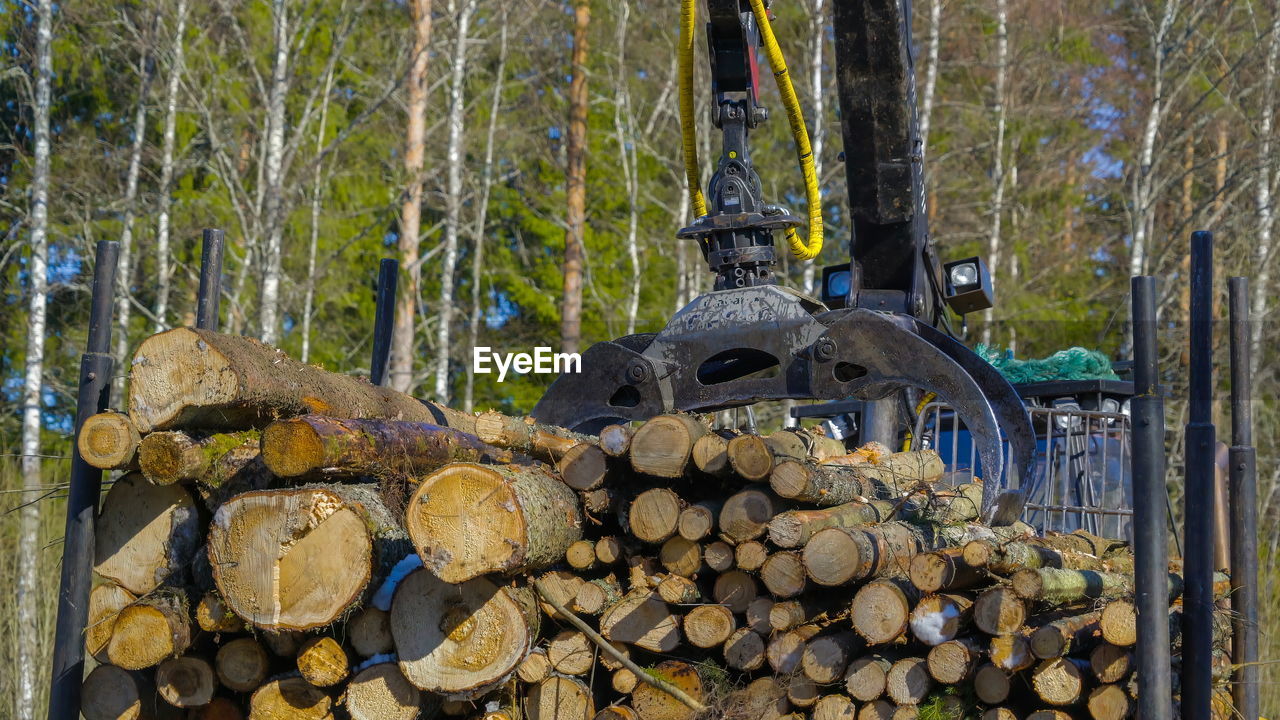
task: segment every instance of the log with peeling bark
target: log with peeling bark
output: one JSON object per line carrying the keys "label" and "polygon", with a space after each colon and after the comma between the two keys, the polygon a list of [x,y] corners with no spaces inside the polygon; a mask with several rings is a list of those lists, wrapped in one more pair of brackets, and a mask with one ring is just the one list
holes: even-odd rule
{"label": "log with peeling bark", "polygon": [[111,663],[127,670],[139,670],[155,666],[167,658],[179,656],[190,646],[193,634],[189,602],[184,591],[163,586],[154,590],[123,609],[117,614],[110,640],[107,647],[107,655]]}
{"label": "log with peeling bark", "polygon": [[253,692],[250,702],[250,717],[254,720],[323,720],[333,717],[331,713],[333,702],[329,695],[322,690],[313,686],[300,676],[288,676],[270,680]]}
{"label": "log with peeling bark", "polygon": [[770,522],[768,528],[769,540],[779,547],[786,548],[803,547],[817,532],[829,528],[856,528],[889,520],[895,509],[894,503],[881,500],[869,500],[865,502],[855,501],[820,509],[803,509],[787,511],[776,514]]}
{"label": "log with peeling bark", "polygon": [[198,550],[203,530],[196,501],[188,490],[180,486],[155,486],[138,473],[130,473],[116,481],[107,493],[97,522],[94,571],[100,576],[112,581],[137,596],[142,596],[164,583],[182,584],[193,557]]}
{"label": "log with peeling bark", "polygon": [[928,594],[920,599],[912,610],[910,618],[910,626],[914,637],[925,645],[934,646],[953,640],[968,626],[971,620],[974,601],[970,596],[959,593]]}
{"label": "log with peeling bark", "polygon": [[138,449],[138,462],[144,477],[158,485],[167,485],[183,481],[199,482],[210,487],[217,488],[231,481],[241,472],[263,474],[262,466],[251,467],[259,459],[261,434],[256,429],[194,436],[178,431],[153,432],[144,437]]}
{"label": "log with peeling bark", "polygon": [[663,478],[678,478],[684,475],[689,464],[693,447],[697,440],[709,432],[707,427],[700,419],[684,414],[671,414],[654,417],[643,424],[632,435],[630,450],[631,467],[638,473]]}
{"label": "log with peeling bark", "polygon": [[136,463],[138,449],[141,439],[140,435],[132,420],[125,414],[112,411],[108,411],[91,416],[83,423],[77,438],[77,447],[82,458],[91,466],[106,470],[119,470],[132,469]]}
{"label": "log with peeling bark", "polygon": [[449,425],[465,432],[474,431],[474,420],[470,415],[425,403],[387,388],[375,386],[362,379],[334,373],[289,358],[286,354],[252,339],[193,328],[178,328],[149,337],[138,347],[131,364],[129,415],[141,433],[187,426],[214,430],[262,427],[279,418],[314,413],[337,417],[398,419]]}
{"label": "log with peeling bark", "polygon": [[422,702],[421,691],[410,683],[401,672],[396,662],[388,661],[362,666],[354,675],[344,690],[344,705],[353,720],[413,720],[420,715]]}
{"label": "log with peeling bark", "polygon": [[412,572],[401,581],[391,606],[390,623],[401,671],[412,684],[422,690],[462,698],[476,698],[496,688],[512,674],[536,641],[539,628],[539,615],[532,591],[527,587],[499,585],[484,576],[456,584],[446,583],[424,568]]}
{"label": "log with peeling bark", "polygon": [[494,411],[479,413],[474,422],[475,428],[474,435],[484,443],[514,451],[550,462],[558,461],[573,447],[580,444],[595,444],[596,438],[555,426],[540,423],[529,417],[513,417]]}
{"label": "log with peeling bark", "polygon": [[863,585],[854,596],[851,605],[851,618],[854,629],[870,646],[891,643],[903,636],[909,625],[911,610],[918,600],[918,591],[903,578],[882,578]]}
{"label": "log with peeling bark", "polygon": [[446,582],[458,583],[490,573],[513,573],[541,569],[561,560],[569,546],[582,537],[582,518],[575,494],[548,471],[538,467],[482,465],[455,462],[424,478],[408,503],[405,518],[406,529],[425,566]]}
{"label": "log with peeling bark", "polygon": [[1095,556],[1072,551],[1062,551],[1031,542],[1002,542],[980,539],[969,542],[964,548],[964,560],[974,568],[984,568],[990,572],[1002,575],[1011,575],[1023,569],[1051,568],[1083,570],[1105,570],[1104,562]]}
{"label": "log with peeling bark", "polygon": [[239,495],[220,506],[209,529],[208,553],[218,591],[229,608],[252,625],[270,630],[301,630],[329,625],[360,601],[383,566],[401,559],[408,548],[404,533],[382,503],[375,485],[314,485],[294,489],[257,491]]}
{"label": "log with peeling bark", "polygon": [[393,474],[422,476],[452,462],[513,463],[521,457],[506,449],[487,444],[470,435],[456,429],[425,422],[368,418],[363,419],[305,415],[273,422],[262,432],[261,449],[263,462],[271,472],[280,477],[296,477],[319,471],[355,475],[380,475]]}
{"label": "log with peeling bark", "polygon": [[822,506],[835,506],[867,498],[886,497],[885,489],[864,473],[864,465],[826,465],[806,460],[785,459],[773,467],[769,479],[771,489],[781,497]]}
{"label": "log with peeling bark", "polygon": [[1047,659],[1064,656],[1070,653],[1076,654],[1091,647],[1100,635],[1099,624],[1101,613],[1096,611],[1057,619],[1039,627],[1030,637],[1031,652],[1039,659]]}

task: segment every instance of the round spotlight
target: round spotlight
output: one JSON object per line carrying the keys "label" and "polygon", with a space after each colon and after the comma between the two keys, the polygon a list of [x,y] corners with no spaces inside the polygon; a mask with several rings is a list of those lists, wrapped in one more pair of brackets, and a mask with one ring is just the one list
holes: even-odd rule
{"label": "round spotlight", "polygon": [[976,264],[970,263],[961,263],[950,268],[950,280],[952,285],[958,288],[973,285],[979,282],[978,271]]}
{"label": "round spotlight", "polygon": [[851,289],[851,285],[852,279],[850,271],[843,271],[831,273],[828,279],[828,295],[832,297],[843,297],[848,295]]}

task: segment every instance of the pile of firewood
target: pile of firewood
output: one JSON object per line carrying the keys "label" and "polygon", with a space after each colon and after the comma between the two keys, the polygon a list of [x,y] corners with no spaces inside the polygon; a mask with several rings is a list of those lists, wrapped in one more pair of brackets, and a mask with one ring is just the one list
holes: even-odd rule
{"label": "pile of firewood", "polygon": [[[1080,533],[1039,538],[1029,526],[988,527],[978,522],[981,485],[950,482],[936,453],[867,446],[853,451],[813,431],[780,431],[767,436],[713,430],[696,415],[666,415],[588,436],[492,412],[471,416],[300,363],[251,339],[181,328],[145,340],[133,358],[128,413],[104,413],[86,421],[77,445],[89,463],[121,472],[101,505],[86,650],[99,662],[83,683],[83,714],[90,720],[146,717],[407,719],[441,714],[489,720],[649,720],[809,718],[816,720],[930,717],[1119,719],[1134,713],[1132,556],[1124,543]],[[1176,631],[1180,580],[1170,573],[1171,625]]]}

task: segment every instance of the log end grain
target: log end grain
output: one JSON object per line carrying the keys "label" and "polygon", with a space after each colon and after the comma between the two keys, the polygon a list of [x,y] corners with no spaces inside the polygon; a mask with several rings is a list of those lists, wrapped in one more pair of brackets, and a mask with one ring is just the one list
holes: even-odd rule
{"label": "log end grain", "polygon": [[751,434],[743,434],[735,437],[729,441],[726,451],[732,468],[743,479],[754,482],[762,481],[769,477],[774,468],[774,459],[772,451],[762,437]]}
{"label": "log end grain", "polygon": [[1027,617],[1027,609],[1024,602],[1011,587],[999,586],[985,591],[979,595],[973,610],[973,619],[976,626],[985,633],[992,635],[998,635],[1016,632],[1025,624]]}
{"label": "log end grain", "polygon": [[214,690],[217,686],[214,669],[206,660],[197,657],[185,656],[164,661],[157,667],[155,679],[156,688],[161,697],[171,705],[184,708],[204,706],[212,700]]}
{"label": "log end grain", "polygon": [[718,520],[721,532],[736,542],[744,542],[758,539],[766,533],[769,523],[779,509],[771,494],[763,490],[755,488],[748,488],[729,497],[723,505]]}
{"label": "log end grain", "polygon": [[892,700],[900,705],[917,705],[925,699],[934,685],[934,681],[927,668],[927,661],[923,658],[911,657],[898,660],[891,667],[886,678],[886,693]]}
{"label": "log end grain", "polygon": [[673,414],[654,417],[643,424],[632,436],[630,448],[630,458],[632,467],[636,472],[661,478],[677,478],[682,476],[689,461],[694,443],[707,432],[706,426],[696,419],[687,415]]}
{"label": "log end grain", "polygon": [[101,662],[107,662],[106,652],[112,635],[118,613],[136,600],[136,596],[115,583],[107,582],[96,585],[91,591],[89,599],[89,611],[85,631],[85,646],[86,652]]}
{"label": "log end grain", "polygon": [[1136,606],[1129,600],[1116,600],[1110,602],[1103,608],[1099,623],[1103,638],[1112,645],[1123,647],[1130,647],[1136,644],[1137,637],[1136,622]]}
{"label": "log end grain", "polygon": [[93,467],[104,469],[122,469],[131,465],[135,459],[141,438],[136,427],[126,414],[108,411],[94,415],[85,420],[77,437],[77,447],[82,458]]}
{"label": "log end grain", "polygon": [[525,709],[529,720],[591,720],[595,714],[594,701],[590,689],[582,682],[574,678],[552,676],[529,689],[525,702]]}
{"label": "log end grain", "polygon": [[[663,690],[646,683],[637,687],[632,693],[631,705],[643,720],[691,720],[697,715],[696,711]],[[673,685],[697,702],[701,702],[705,695],[704,685],[700,675],[694,666],[680,661],[669,660],[658,663],[651,671],[655,676]]]}
{"label": "log end grain", "polygon": [[250,692],[257,689],[267,676],[270,661],[266,652],[258,642],[251,638],[245,637],[231,640],[220,647],[215,658],[215,670],[221,685],[236,692]]}
{"label": "log end grain", "polygon": [[336,685],[347,677],[350,667],[349,659],[343,647],[332,637],[322,635],[308,639],[299,649],[296,660],[297,667],[303,678],[316,687],[328,687]]}
{"label": "log end grain", "polygon": [[700,605],[692,609],[684,616],[683,623],[684,633],[690,643],[699,648],[708,649],[722,645],[736,629],[736,618],[728,606],[718,605]]}
{"label": "log end grain", "polygon": [[130,473],[114,483],[106,495],[97,526],[95,549],[95,570],[100,576],[113,581],[139,597],[153,590],[160,584],[185,572],[198,547],[202,530],[195,499],[187,489],[180,486],[156,486],[145,479],[141,473]]}
{"label": "log end grain", "polygon": [[345,689],[345,705],[353,720],[413,720],[420,715],[422,701],[421,692],[406,679],[393,661],[368,665],[356,673]]}
{"label": "log end grain", "polygon": [[854,629],[871,645],[890,643],[902,636],[908,627],[911,609],[910,600],[902,588],[896,583],[887,581],[873,581],[863,586],[855,595],[851,605],[851,616]]}
{"label": "log end grain", "polygon": [[332,699],[322,690],[313,686],[301,677],[284,677],[266,683],[253,692],[250,701],[250,719],[255,720],[326,720],[331,717]]}
{"label": "log end grain", "polygon": [[87,720],[137,720],[143,716],[144,708],[144,699],[135,679],[130,673],[121,668],[111,665],[99,665],[85,677],[81,687],[81,712]]}

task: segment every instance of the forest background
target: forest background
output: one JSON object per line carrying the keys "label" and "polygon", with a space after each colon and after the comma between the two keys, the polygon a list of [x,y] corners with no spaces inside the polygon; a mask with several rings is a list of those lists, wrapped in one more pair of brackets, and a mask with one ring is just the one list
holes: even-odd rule
{"label": "forest background", "polygon": [[[85,336],[93,243],[108,238],[122,243],[114,348],[121,360],[150,332],[192,322],[202,227],[227,230],[223,329],[277,343],[295,357],[341,372],[367,374],[377,262],[384,255],[404,261],[392,381],[403,390],[465,408],[529,411],[551,378],[472,376],[469,355],[476,344],[511,352],[560,341],[566,347],[660,328],[672,312],[709,287],[710,277],[696,248],[673,237],[690,219],[681,163],[676,103],[677,0],[82,0],[0,0],[0,549],[0,637],[0,717],[43,718],[77,367]],[[1280,16],[1275,0],[916,0],[915,41],[933,239],[944,259],[984,253],[997,279],[996,309],[970,320],[969,337],[1035,357],[1077,344],[1123,359],[1130,275],[1158,275],[1169,414],[1169,490],[1176,509],[1181,506],[1181,426],[1185,419],[1188,238],[1193,228],[1216,231],[1220,275],[1251,278],[1264,589],[1278,578],[1280,462],[1277,449],[1274,198],[1277,181],[1276,109]],[[846,260],[848,230],[828,0],[777,0],[775,25],[809,121],[823,190],[828,246],[813,266],[782,260],[781,273],[793,287],[811,287],[814,267]],[[752,137],[766,196],[800,210],[804,196],[776,90],[765,75],[763,97],[776,117]],[[1264,592],[1263,658],[1280,659],[1280,596]],[[1267,664],[1264,714],[1280,714],[1280,673]],[[699,111],[700,149],[708,172],[718,151],[705,111]],[[581,315],[561,304],[566,272],[581,283]],[[699,32],[697,96],[705,109],[707,74]],[[1225,368],[1225,334],[1219,327],[1218,368]],[[128,364],[117,365],[116,398]]]}

